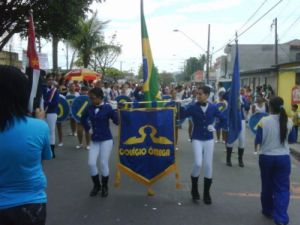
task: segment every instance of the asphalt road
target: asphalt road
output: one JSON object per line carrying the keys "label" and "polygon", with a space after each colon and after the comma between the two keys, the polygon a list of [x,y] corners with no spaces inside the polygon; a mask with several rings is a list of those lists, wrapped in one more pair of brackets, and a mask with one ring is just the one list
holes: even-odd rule
{"label": "asphalt road", "polygon": [[[64,147],[57,148],[57,159],[45,162],[45,171],[48,181],[47,194],[48,192],[47,225],[273,225],[273,221],[262,216],[260,212],[260,177],[258,163],[258,156],[253,154],[253,136],[248,132],[247,137],[247,145],[245,155],[245,168],[238,167],[237,153],[233,154],[233,167],[226,167],[224,145],[219,143],[215,144],[213,182],[211,193],[213,204],[208,206],[201,201],[195,203],[191,200],[190,191],[190,174],[193,162],[191,144],[188,140],[186,124],[179,132],[179,149],[176,153],[180,174],[180,180],[183,187],[179,191],[175,186],[175,174],[171,173],[152,186],[156,194],[151,197],[147,196],[146,188],[126,175],[122,174],[120,187],[115,189],[114,185],[117,159],[117,152],[115,147],[110,162],[111,175],[109,183],[109,195],[106,199],[99,196],[89,198],[89,193],[92,187],[87,165],[87,157],[88,151],[84,149],[76,149],[77,139],[72,136],[67,136],[70,130],[69,123],[64,123]],[[300,219],[300,164],[294,158],[293,163],[291,181],[292,185],[291,192],[291,199],[289,207],[290,225],[300,225]],[[203,183],[203,170],[200,180],[199,188],[202,198]],[[116,142],[117,126],[111,125]]]}

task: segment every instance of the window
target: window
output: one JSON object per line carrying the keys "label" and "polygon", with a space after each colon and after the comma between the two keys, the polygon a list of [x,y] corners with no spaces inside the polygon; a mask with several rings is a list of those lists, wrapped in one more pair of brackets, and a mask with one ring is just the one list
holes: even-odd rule
{"label": "window", "polygon": [[296,56],[296,61],[300,61],[300,53],[297,53]]}

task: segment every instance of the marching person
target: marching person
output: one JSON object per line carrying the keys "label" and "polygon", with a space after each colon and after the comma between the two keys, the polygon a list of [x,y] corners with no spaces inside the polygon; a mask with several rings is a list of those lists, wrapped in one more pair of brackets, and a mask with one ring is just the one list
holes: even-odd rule
{"label": "marching person", "polygon": [[[109,126],[109,118],[117,125],[118,123],[118,119],[117,112],[113,110],[111,106],[104,102],[104,96],[103,92],[101,88],[94,88],[89,91],[89,96],[93,104],[89,106],[86,111],[81,118],[81,123],[84,127],[86,131],[91,133],[91,140],[89,153],[88,158],[88,162],[90,173],[94,186],[90,193],[90,196],[96,196],[101,189],[101,197],[108,197],[109,162],[109,158],[113,147],[113,140],[111,132]],[[98,157],[100,160],[100,169],[102,186],[99,179],[99,174],[97,166],[97,161]],[[88,120],[90,121],[91,125],[89,125]]]}
{"label": "marching person", "polygon": [[295,132],[292,128],[292,121],[288,118],[284,107],[284,103],[282,97],[272,97],[269,103],[271,115],[264,118],[259,122],[256,134],[255,145],[256,150],[259,143],[261,152],[259,158],[259,164],[261,175],[262,188],[261,195],[262,214],[269,218],[273,218],[275,223],[278,225],[288,225],[289,219],[287,212],[290,196],[290,183],[291,163],[291,159],[290,159],[288,142],[292,143],[295,142]]}
{"label": "marching person", "polygon": [[[70,106],[71,109],[73,101],[73,100],[80,95],[78,91],[76,91],[76,88],[75,83],[70,83],[69,86],[69,90],[66,95],[66,97]],[[77,131],[76,120],[72,117],[74,116],[70,115],[70,123],[71,131],[70,136],[77,136]],[[77,149],[77,146],[76,147]]]}
{"label": "marching person", "polygon": [[214,142],[213,133],[215,130],[213,125],[216,117],[222,120],[223,118],[221,114],[218,110],[216,106],[208,102],[208,100],[210,93],[210,88],[207,86],[203,86],[198,89],[197,96],[197,102],[187,107],[186,109],[182,107],[180,109],[180,118],[192,117],[193,123],[192,139],[192,143],[195,161],[192,171],[191,178],[192,186],[191,193],[193,200],[200,200],[200,195],[198,191],[198,180],[200,173],[200,169],[202,165],[202,160],[204,165],[204,185],[203,200],[205,204],[211,204],[212,202],[210,194],[210,188],[212,183],[212,179]]}
{"label": "marching person", "polygon": [[[241,111],[241,120],[242,118],[241,125],[241,130],[238,137],[238,157],[239,167],[244,167],[243,157],[244,153],[245,145],[245,135],[246,131],[245,112],[249,111],[250,109],[250,104],[244,95],[240,95]],[[231,144],[227,143],[226,144],[226,165],[232,168],[231,155],[233,151],[233,147],[234,143]],[[241,89],[242,94],[244,90],[245,89]]]}
{"label": "marching person", "polygon": [[[77,128],[77,135],[78,143],[79,143],[76,147],[77,149],[81,149],[79,148],[83,147],[83,136],[85,136],[86,145],[86,149],[89,150],[90,140],[90,133],[84,130],[84,128],[81,124],[80,122],[76,124]],[[80,95],[83,96],[87,96],[88,94],[89,89],[85,86],[82,86],[80,90]]]}
{"label": "marching person", "polygon": [[[223,115],[226,119],[221,121],[222,120],[217,119],[215,124],[216,134],[217,138],[216,143],[220,142],[221,143],[226,143],[228,128],[226,121],[227,121],[227,114],[228,108],[227,110],[228,103],[224,98],[225,92],[218,92],[218,101],[216,105],[217,105],[218,109]],[[221,137],[222,135],[222,139]]]}
{"label": "marching person", "polygon": [[12,224],[17,225],[45,225],[46,221],[46,213],[47,195],[45,191],[47,184],[45,175],[43,171],[42,160],[48,160],[52,158],[49,142],[49,129],[45,121],[41,120],[44,118],[44,112],[37,109],[35,115],[37,119],[28,116],[28,80],[24,74],[18,69],[14,67],[0,65],[0,102],[6,107],[1,107],[0,112],[0,209],[0,225],[8,225]]}
{"label": "marching person", "polygon": [[59,96],[59,92],[55,86],[53,84],[53,77],[50,73],[46,78],[46,86],[43,87],[43,97],[44,107],[46,115],[46,121],[49,127],[50,131],[50,144],[53,158],[55,158],[55,128],[57,119],[57,115]]}

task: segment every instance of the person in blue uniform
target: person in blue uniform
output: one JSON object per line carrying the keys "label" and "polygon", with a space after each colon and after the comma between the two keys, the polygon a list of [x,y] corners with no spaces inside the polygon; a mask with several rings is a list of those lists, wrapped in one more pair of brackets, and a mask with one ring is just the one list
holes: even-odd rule
{"label": "person in blue uniform", "polygon": [[46,225],[46,213],[47,195],[45,190],[47,185],[46,177],[43,171],[42,160],[50,160],[52,157],[49,141],[49,129],[45,121],[43,121],[44,116],[44,112],[38,109],[35,113],[35,118],[28,116],[28,84],[29,82],[25,75],[18,69],[14,67],[0,65],[0,102],[3,104],[0,110],[0,225]]}
{"label": "person in blue uniform", "polygon": [[54,77],[51,74],[47,75],[46,80],[47,84],[43,87],[43,96],[44,108],[46,115],[46,121],[49,127],[50,133],[50,144],[52,152],[53,158],[55,158],[55,127],[57,119],[57,115],[59,98],[59,93],[58,89],[54,86]]}
{"label": "person in blue uniform", "polygon": [[[216,107],[217,105],[219,112],[220,110],[222,114],[225,119],[221,121],[218,119],[216,119],[215,127],[216,131],[216,134],[217,138],[216,143],[220,142],[225,144],[226,143],[228,128],[227,122],[228,112],[228,103],[224,98],[225,92],[222,92],[222,91],[218,93],[218,102],[216,103]],[[222,139],[221,137],[222,135]]]}
{"label": "person in blue uniform", "polygon": [[198,189],[198,180],[200,173],[200,169],[202,165],[202,160],[204,167],[204,183],[203,200],[205,204],[211,204],[212,202],[210,194],[210,189],[212,182],[213,165],[213,160],[214,142],[213,133],[215,130],[213,125],[216,117],[223,120],[221,113],[215,105],[208,102],[208,98],[210,94],[210,88],[206,86],[201,86],[203,87],[199,87],[197,94],[197,102],[191,105],[186,108],[180,107],[180,118],[192,117],[193,123],[192,139],[192,143],[194,155],[195,160],[191,175],[191,179],[192,185],[191,193],[193,200],[200,200],[200,195]]}
{"label": "person in blue uniform", "polygon": [[[239,165],[240,167],[244,167],[243,156],[244,155],[245,143],[246,124],[245,119],[245,112],[250,110],[250,103],[246,98],[245,96],[241,95],[240,94],[241,110],[241,116],[242,120],[241,123],[241,130],[238,137],[238,159]],[[231,156],[233,149],[234,143],[228,144],[230,143],[226,143],[226,165],[230,167],[232,167]]]}
{"label": "person in blue uniform", "polygon": [[255,140],[255,149],[260,144],[259,168],[260,168],[262,188],[261,193],[261,202],[263,215],[274,220],[275,224],[280,225],[287,225],[289,222],[288,212],[287,214],[290,196],[290,184],[291,162],[288,143],[292,143],[296,142],[295,136],[295,132],[292,121],[288,118],[284,107],[284,103],[282,97],[272,97],[269,103],[270,115],[264,118],[259,122]]}
{"label": "person in blue uniform", "polygon": [[[89,91],[89,96],[93,104],[89,106],[86,111],[81,118],[81,123],[86,131],[91,133],[91,139],[90,148],[88,156],[88,164],[90,172],[91,177],[93,182],[93,188],[90,193],[90,196],[96,196],[100,190],[101,192],[101,197],[108,197],[109,164],[109,160],[113,146],[113,140],[109,125],[110,118],[117,126],[118,122],[117,112],[112,109],[111,105],[104,103],[104,96],[103,92],[101,88],[94,88]],[[101,182],[100,184],[99,173],[97,166],[98,157],[100,160],[100,165]]]}

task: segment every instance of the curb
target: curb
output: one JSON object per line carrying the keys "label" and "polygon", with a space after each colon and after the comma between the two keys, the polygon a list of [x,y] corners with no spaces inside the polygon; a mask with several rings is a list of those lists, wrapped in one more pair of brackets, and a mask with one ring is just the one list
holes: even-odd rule
{"label": "curb", "polygon": [[299,150],[295,150],[294,148],[290,148],[291,155],[297,160],[300,161],[300,154]]}

